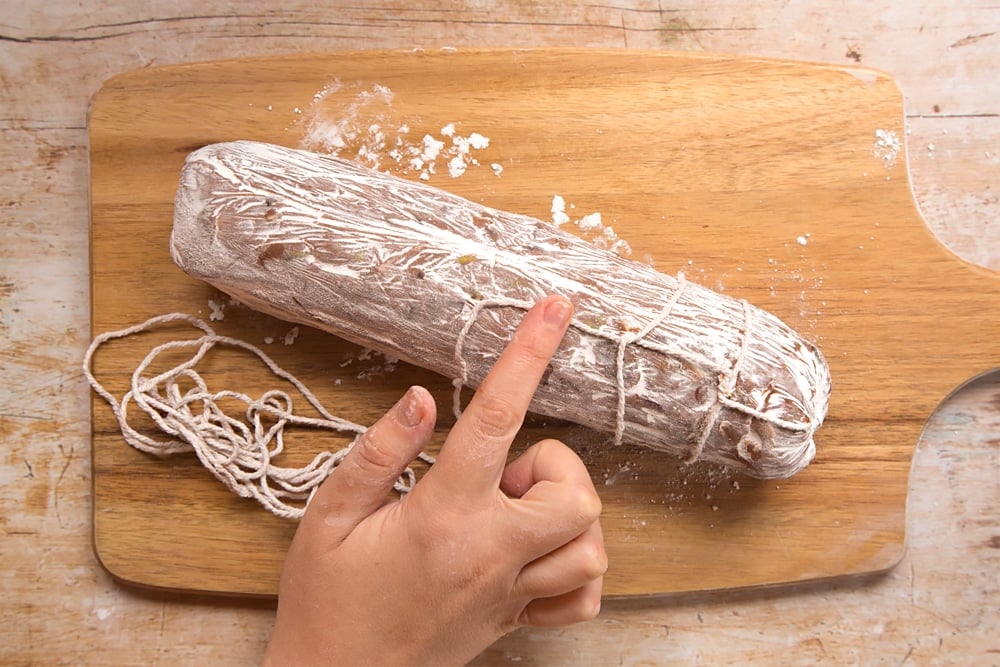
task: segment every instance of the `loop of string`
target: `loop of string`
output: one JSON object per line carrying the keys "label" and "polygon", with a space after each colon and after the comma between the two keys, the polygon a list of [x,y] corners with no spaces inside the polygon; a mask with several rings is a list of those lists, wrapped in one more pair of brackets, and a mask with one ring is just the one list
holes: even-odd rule
{"label": "loop of string", "polygon": [[[235,338],[218,335],[207,323],[190,315],[175,313],[154,317],[138,325],[102,334],[94,338],[84,358],[83,371],[94,390],[109,403],[127,443],[138,450],[160,457],[192,450],[204,466],[231,491],[244,498],[253,498],[270,511],[283,518],[300,519],[314,493],[366,431],[366,427],[332,415],[303,383],[279,366],[258,347]],[[290,383],[321,417],[295,415],[291,396],[282,390],[269,390],[256,399],[232,390],[212,392],[195,368],[216,345],[235,347],[255,355],[274,375]],[[201,337],[155,345],[133,372],[129,390],[118,400],[96,378],[92,370],[94,353],[105,343],[177,322],[189,324],[202,332]],[[276,466],[273,460],[285,450],[285,427],[302,426],[355,435],[352,441],[340,450],[321,452],[302,468]],[[128,422],[128,408],[133,403],[173,439],[157,440],[138,431]],[[193,349],[190,358],[153,377],[144,376],[159,356],[167,351]],[[416,482],[415,472],[408,467],[393,486],[401,495],[410,491]],[[228,399],[243,403],[247,409],[240,419],[228,415],[217,403]],[[419,458],[430,465],[434,458],[422,453]]]}

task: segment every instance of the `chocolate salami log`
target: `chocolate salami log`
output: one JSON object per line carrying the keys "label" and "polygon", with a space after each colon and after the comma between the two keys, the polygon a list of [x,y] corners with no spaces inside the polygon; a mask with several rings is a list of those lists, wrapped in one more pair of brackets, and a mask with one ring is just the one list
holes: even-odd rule
{"label": "chocolate salami log", "polygon": [[613,440],[729,465],[758,478],[786,478],[804,468],[815,455],[814,434],[826,414],[830,387],[829,370],[820,352],[777,318],[760,309],[596,247],[545,222],[522,215],[490,209],[435,188],[386,175],[345,160],[271,145],[243,141],[207,146],[188,156],[177,193],[170,253],[186,273],[206,281],[249,306],[290,321],[310,325],[476,387],[482,381],[532,302],[559,292],[575,302],[574,320],[530,409],[607,432]]}

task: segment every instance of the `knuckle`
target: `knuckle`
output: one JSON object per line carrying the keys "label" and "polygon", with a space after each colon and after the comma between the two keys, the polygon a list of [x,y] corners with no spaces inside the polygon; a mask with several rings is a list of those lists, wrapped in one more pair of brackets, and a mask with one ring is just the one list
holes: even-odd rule
{"label": "knuckle", "polygon": [[546,438],[537,442],[535,445],[540,451],[544,451],[547,454],[553,450],[568,449],[568,448],[562,441],[552,438]]}
{"label": "knuckle", "polygon": [[577,612],[577,620],[581,622],[590,621],[594,619],[599,615],[601,607],[601,596],[598,594],[591,597],[586,598],[578,605]]}
{"label": "knuckle", "polygon": [[363,471],[373,473],[380,473],[394,469],[398,464],[391,448],[383,440],[375,427],[370,427],[362,436],[354,447],[355,453],[353,459],[356,466]]}
{"label": "knuckle", "polygon": [[513,438],[521,424],[523,417],[510,403],[503,399],[495,396],[487,396],[476,411],[475,427],[479,435],[488,438]]}
{"label": "knuckle", "polygon": [[597,545],[588,545],[583,551],[580,564],[582,576],[588,581],[592,581],[597,579],[606,573],[608,566],[608,558],[605,550]]}
{"label": "knuckle", "polygon": [[568,505],[573,508],[576,515],[585,525],[589,525],[599,518],[603,509],[601,499],[592,486],[588,485],[579,484],[572,487],[571,496]]}

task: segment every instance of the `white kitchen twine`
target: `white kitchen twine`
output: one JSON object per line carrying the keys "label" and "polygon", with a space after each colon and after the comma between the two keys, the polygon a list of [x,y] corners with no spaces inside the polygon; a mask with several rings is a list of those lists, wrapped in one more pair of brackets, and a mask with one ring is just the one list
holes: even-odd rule
{"label": "white kitchen twine", "polygon": [[[275,363],[268,355],[252,344],[216,333],[205,321],[181,312],[153,317],[143,323],[97,336],[88,348],[82,370],[95,391],[110,404],[127,443],[138,450],[160,457],[193,451],[205,467],[230,490],[243,498],[253,498],[278,517],[300,519],[316,490],[366,432],[366,427],[332,415],[303,383]],[[211,391],[195,367],[215,345],[232,346],[255,354],[273,374],[290,383],[322,417],[316,418],[294,414],[291,395],[281,390],[269,390],[256,399],[234,390]],[[188,323],[203,332],[199,338],[170,342],[155,346],[132,373],[130,388],[119,400],[95,378],[92,368],[94,353],[107,342],[177,322]],[[284,429],[290,425],[313,427],[341,433],[354,433],[354,440],[340,450],[321,452],[302,468],[281,467],[272,462],[284,449]],[[138,432],[128,423],[128,406],[133,402],[173,439],[160,441]],[[192,357],[153,377],[144,376],[161,353],[181,349],[193,349]],[[216,403],[226,398],[246,404],[244,419],[230,417]],[[393,486],[401,495],[409,492],[417,481],[414,471],[408,466]],[[421,452],[419,459],[432,465],[434,458]],[[265,427],[265,419],[274,420],[272,426]],[[184,391],[181,383],[193,385]]]}

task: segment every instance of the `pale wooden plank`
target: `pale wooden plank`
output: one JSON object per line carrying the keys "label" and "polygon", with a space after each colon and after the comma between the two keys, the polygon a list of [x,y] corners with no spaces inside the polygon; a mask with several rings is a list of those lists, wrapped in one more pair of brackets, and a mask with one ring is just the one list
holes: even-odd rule
{"label": "pale wooden plank", "polygon": [[[994,64],[1000,57],[996,36],[948,48],[968,38],[999,31],[994,7],[984,0],[945,7],[932,0],[902,4],[696,2],[692,3],[624,2],[617,9],[568,7],[563,3],[497,3],[492,9],[410,2],[413,20],[402,30],[377,23],[399,13],[398,3],[371,4],[357,15],[372,22],[348,31],[335,24],[346,8],[291,1],[240,16],[219,0],[199,3],[198,11],[107,2],[77,3],[55,0],[44,6],[7,3],[0,9],[3,101],[0,117],[6,160],[0,171],[0,204],[5,205],[0,250],[0,349],[34,350],[33,356],[3,357],[6,384],[0,395],[4,456],[0,458],[0,545],[8,566],[0,576],[6,600],[0,607],[0,658],[7,664],[246,664],[258,661],[272,616],[271,610],[134,594],[111,583],[90,556],[86,420],[89,400],[75,368],[86,341],[86,165],[84,152],[64,149],[85,144],[87,102],[106,77],[135,67],[233,56],[341,48],[469,46],[621,46],[631,25],[655,29],[629,31],[629,46],[743,53],[850,64],[845,54],[855,46],[864,64],[887,70],[902,84],[912,132],[909,138],[918,203],[945,243],[995,268],[1000,261],[995,237],[988,235],[998,215],[983,187],[997,182],[998,166],[969,146],[1000,153],[996,138],[998,106]],[[961,392],[943,406],[917,452],[911,481],[910,554],[888,577],[854,586],[814,587],[772,597],[715,596],[606,611],[604,619],[566,632],[518,632],[483,657],[482,664],[660,663],[672,656],[700,655],[702,662],[829,664],[868,662],[987,662],[999,631],[993,599],[997,526],[995,460],[982,457],[996,428],[996,385],[988,383]],[[934,169],[921,156],[928,142],[942,143],[945,130],[961,150],[938,153]],[[64,153],[70,167],[50,168],[52,153]],[[21,413],[57,419],[44,425],[16,417]],[[453,19],[488,20],[456,30]]]}

